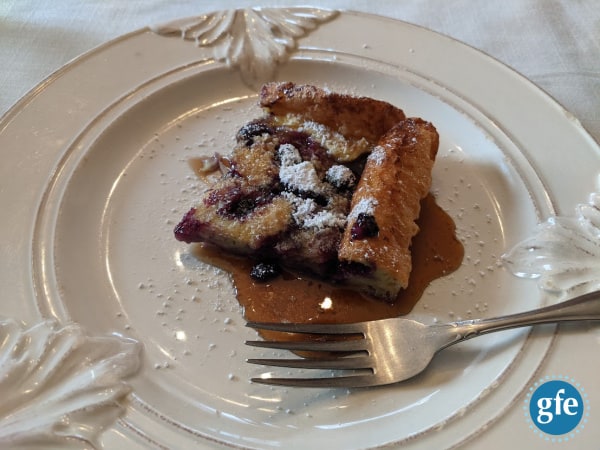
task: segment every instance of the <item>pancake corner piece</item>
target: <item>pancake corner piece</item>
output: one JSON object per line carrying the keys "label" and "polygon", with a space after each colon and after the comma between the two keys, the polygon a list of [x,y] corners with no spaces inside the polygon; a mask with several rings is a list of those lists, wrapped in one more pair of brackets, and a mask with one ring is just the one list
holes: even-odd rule
{"label": "pancake corner piece", "polygon": [[251,258],[255,263],[251,274],[255,279],[264,281],[278,274],[282,268],[310,273],[316,277],[347,286],[378,299],[394,301],[401,290],[407,287],[411,268],[411,241],[419,230],[416,221],[420,213],[420,202],[430,191],[433,167],[439,144],[438,133],[432,124],[420,118],[407,118],[402,110],[384,101],[338,93],[310,85],[299,85],[289,82],[272,82],[261,87],[259,99],[264,115],[242,126],[236,136],[236,143],[229,156],[215,155],[221,173],[214,178],[195,206],[187,212],[175,229],[175,236],[179,241],[208,243],[230,253]]}

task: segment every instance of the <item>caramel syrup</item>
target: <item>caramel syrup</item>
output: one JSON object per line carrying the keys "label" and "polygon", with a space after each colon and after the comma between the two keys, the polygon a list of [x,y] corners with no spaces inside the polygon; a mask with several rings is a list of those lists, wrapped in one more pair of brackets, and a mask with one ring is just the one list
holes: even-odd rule
{"label": "caramel syrup", "polygon": [[436,202],[434,197],[430,194],[421,203],[421,212],[417,223],[421,231],[413,238],[411,250],[413,267],[411,273],[408,288],[402,291],[394,302],[388,302],[370,298],[354,291],[303,275],[287,272],[270,282],[264,283],[254,281],[249,274],[253,264],[250,260],[225,254],[221,251],[212,247],[200,244],[195,245],[193,251],[198,258],[223,269],[231,274],[237,293],[237,299],[244,309],[245,318],[249,321],[269,322],[322,323],[348,323],[389,318],[404,315],[411,311],[431,281],[453,272],[461,265],[465,250],[455,234],[456,228],[452,219]]}

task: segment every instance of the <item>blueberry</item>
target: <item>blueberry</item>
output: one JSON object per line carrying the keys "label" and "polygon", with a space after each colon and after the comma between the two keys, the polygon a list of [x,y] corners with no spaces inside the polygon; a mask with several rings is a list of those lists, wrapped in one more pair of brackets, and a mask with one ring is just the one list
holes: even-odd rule
{"label": "blueberry", "polygon": [[376,236],[379,232],[379,228],[373,215],[365,213],[359,213],[356,220],[352,226],[351,231],[351,240],[364,239],[370,237]]}
{"label": "blueberry", "polygon": [[254,137],[258,136],[262,136],[263,134],[267,134],[271,135],[274,131],[272,127],[268,123],[259,120],[259,121],[250,122],[242,127],[238,132],[236,138],[238,142],[244,142],[247,147],[251,146],[254,141]]}
{"label": "blueberry", "polygon": [[344,191],[354,189],[357,181],[355,176],[351,169],[345,166],[341,165],[333,165],[327,170],[326,175],[326,181],[335,187],[339,191]]}
{"label": "blueberry", "polygon": [[256,281],[262,282],[266,282],[271,280],[277,277],[280,273],[280,268],[277,264],[269,262],[257,262],[252,268],[250,272],[250,277]]}

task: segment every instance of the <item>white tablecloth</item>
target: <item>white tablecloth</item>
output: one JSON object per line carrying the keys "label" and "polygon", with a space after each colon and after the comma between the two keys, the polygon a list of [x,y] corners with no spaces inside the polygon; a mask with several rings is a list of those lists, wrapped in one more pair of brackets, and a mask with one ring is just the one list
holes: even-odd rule
{"label": "white tablecloth", "polygon": [[[600,5],[597,0],[505,0],[501,1],[465,0],[385,0],[381,1],[353,0],[321,0],[319,6],[335,9],[348,9],[384,15],[421,25],[467,43],[502,61],[535,82],[575,115],[595,138],[600,142]],[[108,40],[135,29],[177,18],[220,9],[250,6],[257,3],[245,0],[232,1],[154,0],[1,0],[0,9],[0,114],[4,113],[13,103],[48,75],[75,57]],[[290,1],[269,1],[264,4],[286,6]]]}
{"label": "white tablecloth", "polygon": [[[481,50],[517,70],[545,90],[578,118],[586,129],[600,142],[600,2],[596,0],[381,0],[321,0],[317,6],[335,9],[348,9],[383,15],[417,24],[450,36]],[[0,0],[0,115],[4,114],[18,99],[53,72],[78,55],[122,34],[145,26],[215,10],[252,6],[255,2],[244,0],[208,0]],[[513,426],[522,428],[523,412],[516,406],[485,433],[473,446],[484,445],[488,448],[520,447],[518,436],[506,431]],[[553,355],[540,370],[546,373],[560,373],[580,364],[598,364],[598,361],[579,361],[576,350],[578,335],[565,327]],[[593,410],[589,425],[585,432],[597,437],[596,442],[600,442],[599,412]],[[598,385],[597,374],[580,381],[585,385]],[[289,6],[289,1],[272,0],[266,3],[272,6]],[[554,445],[576,448],[577,442]]]}

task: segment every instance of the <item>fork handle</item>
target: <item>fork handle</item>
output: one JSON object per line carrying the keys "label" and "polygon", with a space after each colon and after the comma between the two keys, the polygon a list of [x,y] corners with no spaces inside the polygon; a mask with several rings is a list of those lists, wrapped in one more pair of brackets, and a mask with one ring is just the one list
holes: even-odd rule
{"label": "fork handle", "polygon": [[454,343],[487,333],[538,324],[585,320],[600,320],[600,291],[594,291],[557,304],[525,312],[494,318],[459,321],[453,324],[453,331],[460,335],[459,340]]}

